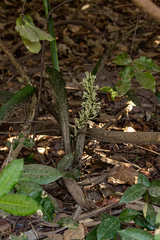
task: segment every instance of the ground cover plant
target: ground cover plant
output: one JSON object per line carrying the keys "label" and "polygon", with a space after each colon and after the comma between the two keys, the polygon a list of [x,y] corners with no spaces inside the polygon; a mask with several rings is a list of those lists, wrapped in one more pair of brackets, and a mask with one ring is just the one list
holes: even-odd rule
{"label": "ground cover plant", "polygon": [[[82,78],[83,93],[82,100],[81,109],[74,121],[75,124],[70,122],[68,104],[67,93],[65,87],[65,82],[59,71],[59,64],[57,52],[56,38],[53,24],[52,13],[55,8],[51,9],[50,4],[48,0],[43,0],[43,2],[46,18],[46,25],[48,25],[48,33],[36,28],[30,15],[24,15],[25,4],[23,10],[16,23],[16,29],[21,36],[23,42],[30,52],[38,53],[41,49],[40,40],[43,40],[42,49],[41,71],[39,88],[33,87],[34,85],[26,73],[14,57],[0,40],[0,45],[2,49],[8,56],[19,72],[26,85],[21,90],[14,94],[10,94],[9,98],[0,109],[1,121],[5,120],[10,114],[13,109],[26,101],[30,101],[27,119],[23,126],[18,138],[9,144],[10,150],[10,154],[3,163],[1,170],[1,179],[2,183],[1,187],[0,208],[13,214],[18,215],[29,215],[37,210],[40,210],[43,221],[52,222],[58,210],[58,206],[55,199],[43,189],[45,185],[52,183],[56,181],[60,184],[64,185],[75,201],[84,211],[89,211],[92,207],[86,198],[78,182],[81,176],[82,162],[82,158],[86,134],[88,137],[87,128],[89,123],[96,118],[101,108],[100,101],[97,96],[99,88],[96,84],[96,79],[102,70],[105,60],[121,40],[122,36],[118,38],[116,42],[99,60],[95,65],[90,72],[86,72],[86,77]],[[132,201],[142,196],[146,202],[142,212],[130,209],[126,209],[120,214],[118,218],[106,213],[101,213],[101,223],[97,226],[87,235],[86,239],[116,239],[117,232],[122,239],[135,239],[141,237],[149,239],[159,239],[159,234],[154,235],[148,232],[158,230],[159,218],[150,202],[154,204],[159,204],[159,180],[154,180],[150,183],[147,178],[139,173],[138,183],[128,188],[121,199],[120,204],[126,202]],[[34,147],[36,135],[36,131],[33,132],[33,140],[29,137],[33,120],[37,123],[40,99],[50,110],[54,117],[60,125],[63,138],[65,155],[59,161],[56,167],[46,166],[42,159],[42,164],[30,164],[23,166],[23,160],[15,160],[18,156],[23,147]],[[111,97],[114,101],[116,94],[120,97],[125,97],[132,101],[136,106],[140,105],[140,101],[132,89],[131,81],[134,76],[141,86],[155,92],[157,97],[159,92],[155,90],[156,82],[151,72],[159,72],[160,69],[157,64],[147,57],[141,57],[137,60],[132,61],[131,57],[126,53],[117,54],[117,56],[113,62],[119,65],[125,66],[119,73],[119,81],[113,86],[104,86],[101,90],[105,92],[111,92]],[[48,66],[44,70],[49,76],[50,84],[54,91],[57,104],[57,112],[53,109],[49,108],[49,104],[41,93],[43,73],[45,40],[50,41],[50,48],[52,63],[52,67]],[[63,217],[57,222],[60,226],[70,228],[74,230],[78,229],[79,225],[73,218]],[[140,228],[131,228],[125,229],[125,223],[133,220]],[[125,36],[144,25],[135,25],[125,32]],[[31,207],[30,211],[22,211],[24,201]],[[13,195],[9,193],[13,187],[17,193]],[[17,162],[19,168],[18,173],[13,171],[17,166]],[[15,202],[18,197],[19,205],[15,207]],[[6,175],[11,176],[6,181]],[[57,181],[62,179],[61,184]],[[72,1],[67,1],[62,4],[64,4]],[[12,174],[8,174],[11,170]],[[30,205],[31,200],[33,206]],[[158,137],[157,142],[159,143]]]}

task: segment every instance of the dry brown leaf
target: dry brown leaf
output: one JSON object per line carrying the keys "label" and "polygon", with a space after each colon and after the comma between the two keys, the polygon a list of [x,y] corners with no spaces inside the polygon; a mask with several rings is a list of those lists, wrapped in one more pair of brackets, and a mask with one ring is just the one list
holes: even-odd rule
{"label": "dry brown leaf", "polygon": [[115,185],[124,184],[126,184],[133,185],[135,181],[135,177],[139,176],[138,175],[138,174],[135,169],[131,168],[129,168],[124,165],[125,166],[122,166],[116,170],[111,173],[108,178],[108,183]]}
{"label": "dry brown leaf", "polygon": [[85,238],[84,229],[83,225],[80,223],[79,222],[79,226],[77,230],[67,229],[64,233],[64,240],[78,239],[81,240]]}

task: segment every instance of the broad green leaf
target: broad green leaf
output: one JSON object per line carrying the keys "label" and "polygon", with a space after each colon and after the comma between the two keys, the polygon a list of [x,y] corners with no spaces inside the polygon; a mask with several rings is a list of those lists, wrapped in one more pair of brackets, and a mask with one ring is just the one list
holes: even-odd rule
{"label": "broad green leaf", "polygon": [[13,236],[11,234],[9,239],[14,240],[29,240],[29,238],[24,234],[22,232],[20,236]]}
{"label": "broad green leaf", "polygon": [[75,222],[75,220],[68,217],[64,217],[60,219],[57,223],[62,227],[66,227],[73,230],[77,230],[78,228],[78,224],[76,220]]}
{"label": "broad green leaf", "polygon": [[146,229],[152,231],[156,229],[155,225],[152,225],[145,217],[141,215],[137,215],[136,217],[135,215],[134,222],[141,227]]}
{"label": "broad green leaf", "polygon": [[55,181],[61,177],[62,177],[62,173],[55,169],[55,168],[48,166],[41,165],[35,164],[31,164],[24,166],[24,169],[21,178],[23,181],[23,178],[28,178],[32,179],[32,181],[36,182],[41,185],[43,184],[47,184]]}
{"label": "broad green leaf", "polygon": [[135,218],[135,216],[140,215],[142,215],[142,212],[134,210],[135,209],[130,209],[128,208],[124,210],[124,212],[123,210],[119,216],[119,220],[123,222],[129,222]]}
{"label": "broad green leaf", "polygon": [[15,29],[19,32],[21,36],[27,39],[28,39],[33,42],[36,42],[40,40],[44,40],[53,41],[54,39],[50,34],[43,31],[35,26],[32,19],[29,15],[23,15],[18,18],[16,22],[16,26]]}
{"label": "broad green leaf", "polygon": [[69,172],[65,172],[63,177],[65,178],[69,178],[74,179],[80,178],[81,174],[79,170],[77,169],[73,169]]}
{"label": "broad green leaf", "polygon": [[127,98],[128,100],[133,102],[136,106],[141,106],[141,103],[139,99],[133,90],[129,90],[126,95],[125,97],[128,96]]}
{"label": "broad green leaf", "polygon": [[158,90],[155,94],[156,97],[159,103],[160,103],[160,92]]}
{"label": "broad green leaf", "polygon": [[66,155],[59,161],[59,162],[57,166],[57,171],[58,169],[61,173],[62,172],[66,170],[70,167],[74,160],[73,154],[71,153]]}
{"label": "broad green leaf", "polygon": [[25,194],[32,198],[36,201],[39,206],[39,209],[41,209],[43,214],[43,220],[51,222],[53,220],[54,212],[54,207],[48,195],[37,183],[29,181],[19,181],[17,185],[16,184],[16,189],[18,192],[19,193]]}
{"label": "broad green leaf", "polygon": [[[154,240],[160,240],[160,229],[158,229],[155,231]],[[157,230],[157,234],[156,232]]]}
{"label": "broad green leaf", "polygon": [[121,240],[153,240],[154,238],[149,232],[145,231],[142,229],[135,228],[131,228],[129,229],[121,230],[118,232],[121,238]]}
{"label": "broad green leaf", "polygon": [[123,78],[126,78],[124,77],[128,76],[132,79],[133,78],[135,73],[134,72],[132,68],[132,66],[126,66],[119,72],[119,76]]}
{"label": "broad green leaf", "polygon": [[97,225],[92,229],[94,230],[91,230],[88,234],[86,238],[86,240],[97,240],[97,230],[99,226],[99,224]]}
{"label": "broad green leaf", "polygon": [[147,89],[149,89],[155,92],[155,80],[153,76],[150,72],[143,72],[140,70],[139,70],[138,66],[134,65],[136,66],[133,66],[133,71],[134,69],[136,79],[142,86],[143,87]]}
{"label": "broad green leaf", "polygon": [[160,197],[160,181],[158,180],[153,180],[150,184],[150,186],[148,190],[149,194],[154,197]]}
{"label": "broad green leaf", "polygon": [[145,188],[143,184],[136,184],[131,186],[124,192],[124,193],[120,201],[120,203],[132,201],[142,196],[146,190],[146,186]]}
{"label": "broad green leaf", "polygon": [[127,53],[122,53],[118,55],[113,62],[114,63],[118,64],[119,65],[127,65],[133,62],[132,61],[132,60]]}
{"label": "broad green leaf", "polygon": [[146,187],[149,188],[150,184],[150,182],[147,177],[140,173],[138,173],[138,183],[142,184]]}
{"label": "broad green leaf", "polygon": [[106,214],[106,216],[105,220],[102,221],[97,230],[97,240],[104,240],[114,238],[116,236],[117,232],[120,228],[120,222],[118,218],[108,214]]}
{"label": "broad green leaf", "polygon": [[46,191],[42,192],[41,196],[41,200],[40,200],[39,204],[41,207],[43,214],[42,220],[43,219],[45,221],[52,222],[54,217],[54,208],[52,203],[48,196],[45,192]]}
{"label": "broad green leaf", "polygon": [[157,64],[153,62],[153,60],[143,56],[141,56],[139,60],[134,61],[134,63],[139,64],[145,67],[147,69],[145,70],[151,71],[160,72],[160,68]]}
{"label": "broad green leaf", "polygon": [[123,78],[122,78],[118,81],[116,89],[117,89],[118,94],[123,96],[124,95],[128,92],[131,86],[131,82],[130,84],[131,78],[127,75]]}
{"label": "broad green leaf", "polygon": [[26,147],[31,148],[35,146],[35,142],[30,138],[27,138],[23,140],[23,145]]}
{"label": "broad green leaf", "polygon": [[30,41],[30,40],[25,38],[21,36],[22,41],[23,43],[30,52],[35,53],[39,53],[39,52],[41,49],[41,45],[39,41],[35,42]]}
{"label": "broad green leaf", "polygon": [[160,209],[159,207],[158,212],[156,218],[156,224],[159,223],[160,223]]}
{"label": "broad green leaf", "polygon": [[143,206],[143,212],[144,216],[146,219],[151,225],[155,226],[156,216],[156,214],[154,208],[151,204],[147,203]]}
{"label": "broad green leaf", "polygon": [[1,197],[0,198],[0,209],[1,209],[14,215],[23,216],[31,215],[31,214],[35,213],[38,209],[39,208],[37,204],[34,200],[27,196],[18,194],[8,194],[10,195],[5,195]]}
{"label": "broad green leaf", "polygon": [[14,185],[18,182],[20,177],[22,173],[23,167],[23,159],[16,159],[9,163],[1,173],[0,176],[0,197],[10,192]]}

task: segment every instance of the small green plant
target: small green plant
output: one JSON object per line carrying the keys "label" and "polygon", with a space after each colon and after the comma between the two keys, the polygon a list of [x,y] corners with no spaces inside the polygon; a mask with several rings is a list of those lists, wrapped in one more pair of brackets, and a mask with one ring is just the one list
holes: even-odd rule
{"label": "small green plant", "polygon": [[[107,214],[101,214],[101,224],[97,225],[87,236],[86,240],[90,240],[95,239],[99,240],[112,239],[117,239],[116,236],[118,234],[122,240],[135,239],[144,239],[148,240],[152,239],[156,240],[160,239],[160,235],[156,234],[156,232],[160,225],[160,212],[156,215],[155,209],[152,204],[160,204],[160,180],[154,180],[151,182],[143,175],[139,173],[138,179],[138,183],[128,188],[123,195],[120,201],[122,203],[133,201],[142,196],[146,202],[143,207],[143,211],[139,211],[132,209],[126,209],[122,211],[118,218],[114,216]],[[124,224],[133,220],[140,228],[129,228]],[[155,231],[155,236],[152,235],[149,231]]]}
{"label": "small green plant", "polygon": [[155,80],[151,72],[152,71],[156,72],[160,72],[160,67],[156,64],[150,59],[146,57],[141,57],[137,60],[132,61],[131,57],[126,53],[122,53],[117,56],[113,62],[119,65],[124,67],[119,73],[119,79],[116,86],[112,87],[110,87],[106,86],[101,88],[102,91],[107,92],[111,92],[111,96],[114,101],[115,96],[124,96],[128,97],[128,99],[133,101],[136,105],[140,105],[140,102],[137,96],[134,92],[131,87],[131,81],[134,76],[139,83],[140,83],[143,88],[148,89],[149,89],[155,92]]}

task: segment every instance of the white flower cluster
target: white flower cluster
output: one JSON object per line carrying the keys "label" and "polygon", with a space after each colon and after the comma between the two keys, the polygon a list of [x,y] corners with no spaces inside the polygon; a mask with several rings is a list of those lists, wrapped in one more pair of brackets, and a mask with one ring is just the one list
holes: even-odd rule
{"label": "white flower cluster", "polygon": [[94,81],[95,83],[96,76],[88,72],[86,72],[86,78],[83,79],[81,83],[85,88],[87,90],[83,92],[83,103],[81,104],[82,108],[82,109],[79,113],[79,119],[75,118],[75,126],[76,124],[75,131],[75,136],[76,136],[78,132],[87,122],[87,121],[92,119],[95,118],[101,108],[101,103],[97,100],[99,100],[97,97],[97,91],[99,88],[98,86],[94,86]]}

